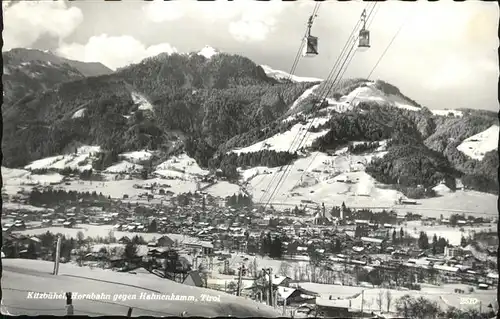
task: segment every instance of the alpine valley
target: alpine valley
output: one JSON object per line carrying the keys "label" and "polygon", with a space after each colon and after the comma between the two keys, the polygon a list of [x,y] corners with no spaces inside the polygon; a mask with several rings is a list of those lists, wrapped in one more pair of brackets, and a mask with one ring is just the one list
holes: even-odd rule
{"label": "alpine valley", "polygon": [[[496,216],[499,121],[496,113],[478,109],[453,109],[453,105],[444,105],[442,110],[431,110],[404,95],[397,87],[381,80],[347,79],[333,85],[320,79],[292,76],[268,66],[256,64],[246,57],[224,53],[208,47],[189,54],[161,54],[113,72],[102,64],[66,60],[51,53],[28,49],[16,49],[3,53],[4,66],[3,137],[3,164],[4,196],[11,196],[21,189],[45,184],[81,192],[94,191],[115,198],[139,201],[143,191],[136,184],[169,183],[172,195],[200,190],[219,197],[226,197],[240,192],[251,196],[254,203],[268,203],[273,206],[320,205],[339,205],[343,202],[350,207],[371,208],[388,208],[432,215],[459,213]],[[417,204],[409,206],[406,199],[415,199]],[[164,195],[154,194],[152,200],[163,199]],[[331,86],[328,97],[323,100],[323,94]]]}

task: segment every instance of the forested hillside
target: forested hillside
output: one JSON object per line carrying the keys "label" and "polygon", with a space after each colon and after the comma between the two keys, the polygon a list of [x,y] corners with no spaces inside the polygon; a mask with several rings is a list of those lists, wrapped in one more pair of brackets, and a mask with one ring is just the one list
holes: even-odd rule
{"label": "forested hillside", "polygon": [[3,63],[3,76],[2,80],[4,87],[4,98],[3,105],[13,103],[22,98],[28,94],[33,94],[51,88],[56,85],[65,82],[81,79],[88,76],[93,76],[112,73],[111,70],[100,63],[91,63],[76,61],[65,59],[48,52],[30,49],[17,48],[2,53]]}
{"label": "forested hillside", "polygon": [[[170,155],[185,152],[205,168],[221,169],[228,178],[237,178],[237,167],[267,166],[272,167],[290,164],[302,155],[270,150],[239,154],[231,153],[234,149],[246,147],[290,130],[297,124],[304,124],[312,118],[329,116],[329,121],[311,127],[309,131],[326,133],[313,142],[308,151],[330,152],[345,147],[351,152],[359,154],[375,150],[383,139],[388,141],[385,157],[372,159],[365,170],[378,181],[403,188],[431,187],[444,180],[452,190],[458,176],[468,188],[490,192],[498,192],[497,176],[498,154],[496,150],[486,154],[482,160],[472,159],[456,149],[466,139],[498,123],[495,113],[463,109],[463,117],[438,116],[401,93],[395,86],[379,80],[369,83],[363,79],[344,80],[327,94],[334,100],[344,98],[359,88],[378,94],[377,100],[368,97],[342,111],[330,108],[318,109],[319,98],[313,94],[303,99],[292,112],[290,107],[304,92],[316,84],[311,82],[293,83],[280,83],[266,76],[264,69],[245,57],[220,53],[210,58],[194,54],[161,54],[121,69],[114,73],[61,82],[40,92],[36,90],[4,108],[4,166],[21,167],[34,160],[73,150],[79,144],[100,145],[105,154],[97,167],[104,169],[118,159],[120,153],[145,149],[161,151],[157,161],[164,160]],[[331,84],[323,83],[315,91],[327,89]],[[352,142],[365,142],[353,147]],[[393,101],[403,101],[403,107]]]}
{"label": "forested hillside", "polygon": [[[190,148],[187,144],[187,151],[205,166],[218,148],[234,136],[261,128],[282,116],[290,104],[312,84],[279,84],[265,75],[261,68],[248,59],[237,55],[219,54],[210,59],[195,54],[187,55],[158,55],[121,70],[114,74],[85,78],[76,81],[61,83],[46,91],[26,96],[4,111],[4,165],[17,167],[25,165],[31,161],[63,152],[76,143],[99,145],[106,149],[117,153],[145,148],[155,150],[170,151],[174,132],[180,132],[195,146]],[[152,109],[140,109],[131,96],[133,92],[143,96],[152,104]],[[74,117],[75,112],[86,109],[81,117]]]}

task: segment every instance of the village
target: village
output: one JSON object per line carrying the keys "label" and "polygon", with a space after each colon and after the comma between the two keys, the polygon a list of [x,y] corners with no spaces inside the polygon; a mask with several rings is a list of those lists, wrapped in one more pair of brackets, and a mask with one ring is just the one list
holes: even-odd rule
{"label": "village", "polygon": [[[242,193],[225,198],[217,198],[201,191],[176,195],[159,203],[131,200],[124,195],[122,200],[111,199],[96,193],[80,193],[47,187],[19,193],[2,209],[2,231],[3,235],[2,258],[18,258],[54,260],[58,233],[61,238],[60,260],[81,266],[104,268],[132,274],[142,271],[163,279],[226,292],[282,308],[285,314],[295,316],[350,316],[354,313],[396,314],[396,292],[390,297],[390,290],[402,293],[419,292],[429,294],[442,292],[442,286],[454,287],[455,298],[470,296],[484,301],[483,312],[494,311],[498,283],[497,260],[498,235],[492,226],[495,220],[455,214],[445,218],[430,218],[410,213],[403,215],[392,212],[349,209],[345,204],[327,210],[325,206],[303,206],[281,211],[252,204],[251,199]],[[459,242],[439,236],[443,228],[456,230],[462,234]],[[370,301],[364,294],[378,290],[379,298],[383,288],[385,292],[385,302]],[[355,305],[361,294],[361,306]],[[448,300],[447,304],[461,306]],[[32,211],[29,207],[41,208]]]}

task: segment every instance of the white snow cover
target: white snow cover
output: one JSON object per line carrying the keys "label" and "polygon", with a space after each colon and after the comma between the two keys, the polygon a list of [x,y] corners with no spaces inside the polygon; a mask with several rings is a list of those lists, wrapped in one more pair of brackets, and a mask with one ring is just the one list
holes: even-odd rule
{"label": "white snow cover", "polygon": [[138,171],[142,170],[143,166],[138,164],[131,163],[127,161],[122,161],[120,162],[115,164],[109,167],[105,170],[105,172],[110,173],[129,173],[134,171]]}
{"label": "white snow cover", "polygon": [[138,109],[141,110],[153,110],[153,107],[151,103],[142,95],[138,93],[134,92],[132,92],[131,94],[132,100],[133,98],[134,103],[139,105]]}
{"label": "white snow cover", "polygon": [[298,104],[313,93],[320,85],[321,84],[317,84],[308,89],[298,98],[294,102],[290,108],[290,110],[294,109]]}
{"label": "white snow cover", "polygon": [[293,75],[290,75],[289,73],[282,71],[273,69],[270,67],[266,65],[261,65],[261,66],[268,77],[273,78],[279,80],[285,79],[289,79],[293,82],[320,82],[324,80],[316,78],[308,77],[301,77]]}
{"label": "white snow cover", "polygon": [[[280,312],[271,307],[260,304],[251,300],[221,292],[208,289],[195,287],[171,281],[167,283],[156,276],[139,270],[133,274],[116,272],[109,270],[81,267],[67,263],[60,264],[58,277],[51,275],[53,263],[48,261],[17,259],[6,259],[1,261],[4,267],[2,280],[2,308],[14,315],[35,315],[40,314],[65,315],[64,300],[38,299],[26,299],[26,291],[58,293],[68,291],[80,294],[80,299],[74,296],[75,313],[89,316],[118,314],[125,315],[131,306],[134,316],[151,316],[155,317],[174,316],[180,316],[184,311],[189,316],[215,317],[232,315],[236,317],[278,317]],[[178,296],[184,298],[195,298],[192,300],[140,299],[141,293],[148,295]],[[111,295],[110,299],[98,299],[101,294]],[[217,301],[203,300],[204,296],[215,297]],[[83,294],[89,294],[87,298],[81,298]],[[119,299],[112,297],[121,295]],[[129,298],[135,294],[136,298]],[[98,297],[92,297],[92,293]]]}
{"label": "white snow cover", "polygon": [[145,161],[149,160],[152,156],[153,154],[150,152],[146,150],[142,150],[140,151],[134,151],[120,154],[120,157],[122,157],[126,160],[130,162],[135,163],[141,161]]}
{"label": "white snow cover", "polygon": [[[324,117],[318,118],[309,119],[305,125],[299,123],[294,125],[289,131],[277,134],[265,140],[244,148],[231,151],[238,154],[243,153],[248,153],[257,152],[261,150],[273,150],[278,152],[282,151],[286,152],[287,151],[294,152],[301,148],[309,146],[318,138],[326,134],[329,130],[325,130],[320,132],[308,132],[307,130],[313,121],[313,126],[317,127],[327,122],[329,118]],[[307,133],[307,137],[303,138]]]}
{"label": "white snow cover", "polygon": [[209,59],[215,55],[219,53],[218,50],[214,49],[214,48],[207,45],[197,53],[199,54],[197,55],[201,55],[208,59]]}
{"label": "white snow cover", "polygon": [[77,149],[76,154],[74,153],[63,155],[50,157],[37,160],[24,167],[28,170],[43,169],[56,169],[61,170],[65,168],[78,169],[76,170],[82,171],[92,169],[91,157],[96,153],[101,151],[99,146],[82,146]]}
{"label": "white snow cover", "polygon": [[203,169],[198,165],[194,159],[185,154],[180,154],[182,155],[172,157],[168,160],[162,163],[156,167],[155,173],[164,176],[168,176],[173,174],[175,176],[182,176],[182,174],[197,175],[206,175],[210,173]]}
{"label": "white snow cover", "polygon": [[87,108],[82,108],[84,109],[81,109],[75,112],[72,117],[73,119],[75,118],[79,118],[84,116],[86,109]]}
{"label": "white snow cover", "polygon": [[346,96],[341,97],[339,101],[335,104],[347,104],[351,105],[359,103],[361,101],[372,101],[376,102],[387,103],[391,105],[396,107],[413,111],[417,111],[421,110],[420,108],[415,106],[409,101],[399,96],[394,95],[385,93],[375,87],[375,82],[366,82],[367,86],[357,88],[350,93]]}
{"label": "white snow cover", "polygon": [[499,129],[499,125],[494,125],[482,132],[466,139],[457,147],[457,151],[458,150],[466,155],[471,158],[478,160],[482,160],[485,154],[486,153],[491,151],[497,149],[498,145]]}
{"label": "white snow cover", "polygon": [[463,116],[463,112],[462,111],[452,110],[442,109],[444,110],[431,110],[431,111],[434,115],[441,116],[448,116],[449,113],[452,113],[454,117],[455,116],[461,117]]}

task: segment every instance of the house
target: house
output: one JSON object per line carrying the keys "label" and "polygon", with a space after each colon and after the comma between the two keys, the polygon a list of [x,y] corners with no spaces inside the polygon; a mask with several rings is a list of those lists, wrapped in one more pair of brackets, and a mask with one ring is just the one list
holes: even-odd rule
{"label": "house", "polygon": [[292,279],[292,278],[285,276],[274,275],[272,279],[272,282],[273,286],[289,287],[293,280]]}
{"label": "house", "polygon": [[187,276],[182,283],[186,285],[198,287],[205,287],[205,284],[199,272],[197,271],[190,271]]}
{"label": "house", "polygon": [[316,316],[326,317],[343,318],[351,317],[349,313],[349,309],[351,308],[351,300],[347,299],[333,299],[331,295],[327,298],[323,297],[317,297],[316,300],[317,311]]}
{"label": "house", "polygon": [[76,224],[74,220],[69,220],[71,221],[67,221],[63,223],[63,227],[66,228],[73,228],[75,225]]}
{"label": "house", "polygon": [[279,305],[283,305],[286,301],[286,305],[289,305],[293,303],[299,303],[303,301],[301,297],[301,291],[298,289],[286,287],[278,286],[277,289],[277,304]]}
{"label": "house", "polygon": [[380,245],[386,240],[383,239],[367,237],[361,237],[361,241],[365,244]]}
{"label": "house", "polygon": [[160,247],[172,247],[174,244],[174,242],[170,237],[166,236],[161,236],[157,241],[157,246]]}
{"label": "house", "polygon": [[131,240],[131,239],[126,236],[121,237],[118,241],[118,243],[122,244],[126,244],[132,241]]}

